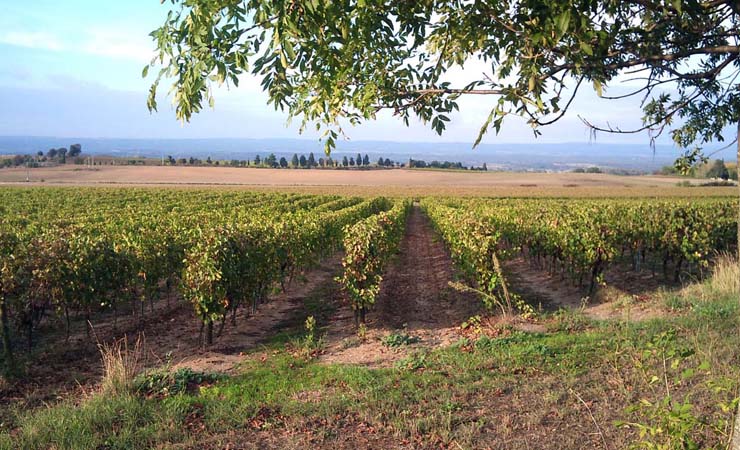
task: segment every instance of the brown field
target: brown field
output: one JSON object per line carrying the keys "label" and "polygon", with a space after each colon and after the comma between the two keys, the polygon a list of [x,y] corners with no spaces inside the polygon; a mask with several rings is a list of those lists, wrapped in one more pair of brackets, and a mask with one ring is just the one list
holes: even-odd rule
{"label": "brown field", "polygon": [[[31,169],[0,169],[0,184],[47,185],[108,185],[194,187],[227,187],[277,190],[298,190],[306,192],[366,195],[380,194],[393,195],[470,195],[515,196],[692,196],[734,195],[734,190],[726,188],[676,187],[681,178],[662,176],[620,176],[604,174],[555,173],[472,172],[431,170],[304,170],[214,167],[103,166],[90,169],[70,165],[65,166]],[[26,183],[26,174],[30,175],[30,183]]]}

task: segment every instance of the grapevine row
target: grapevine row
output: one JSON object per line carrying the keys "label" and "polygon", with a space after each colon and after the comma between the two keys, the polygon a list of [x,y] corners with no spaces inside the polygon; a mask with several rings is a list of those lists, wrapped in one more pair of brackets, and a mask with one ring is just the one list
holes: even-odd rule
{"label": "grapevine row", "polygon": [[346,225],[344,232],[344,245],[345,255],[342,261],[343,269],[342,276],[337,279],[349,298],[354,314],[356,325],[364,324],[367,310],[373,305],[380,290],[383,271],[389,259],[397,250],[405,229],[406,220],[411,208],[411,202],[407,200],[397,200],[390,210],[369,217],[352,225]]}
{"label": "grapevine row", "polygon": [[447,242],[453,254],[465,271],[475,278],[479,286],[496,286],[496,276],[491,255],[509,256],[521,253],[534,265],[554,272],[558,271],[580,285],[586,284],[590,294],[602,279],[605,268],[617,261],[629,260],[636,271],[647,261],[661,267],[667,276],[670,267],[675,279],[685,270],[706,268],[716,251],[726,251],[737,247],[737,203],[730,199],[654,200],[608,199],[596,200],[520,199],[426,199],[421,203]]}
{"label": "grapevine row", "polygon": [[162,292],[177,288],[208,329],[207,340],[212,339],[213,323],[242,306],[256,307],[275,285],[283,285],[297,271],[308,267],[341,246],[342,227],[387,208],[387,200],[287,194],[262,194],[220,191],[121,189],[2,189],[0,197],[5,200],[0,211],[0,314],[5,360],[11,359],[11,327],[25,331],[30,346],[40,323],[48,319],[66,321],[68,331],[71,316],[83,316],[89,320],[94,313],[111,310],[116,314],[122,303],[140,304],[142,319],[146,299],[152,306]]}

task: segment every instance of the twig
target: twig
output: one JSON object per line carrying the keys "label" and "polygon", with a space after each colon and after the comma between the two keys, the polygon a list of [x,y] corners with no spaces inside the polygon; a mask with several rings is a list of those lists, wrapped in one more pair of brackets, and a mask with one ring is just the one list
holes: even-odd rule
{"label": "twig", "polygon": [[584,405],[600,436],[605,449],[609,449],[609,448],[602,431],[597,422],[588,405],[581,397],[577,392],[572,389],[568,390]]}

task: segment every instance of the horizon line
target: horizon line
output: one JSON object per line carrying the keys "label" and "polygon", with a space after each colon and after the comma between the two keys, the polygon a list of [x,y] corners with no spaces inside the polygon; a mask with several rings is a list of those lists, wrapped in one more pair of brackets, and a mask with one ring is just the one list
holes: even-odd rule
{"label": "horizon line", "polygon": [[[320,139],[300,137],[188,137],[100,137],[35,135],[0,135],[0,139],[7,138],[65,139],[106,140],[125,140],[144,141],[148,140],[177,141],[234,140],[264,141],[275,140],[290,140],[322,143]],[[537,140],[530,142],[510,142],[480,143],[479,146],[511,145],[565,145],[569,144],[586,145],[612,145],[635,146],[651,146],[648,140],[645,144],[635,143],[592,141],[587,142],[573,141],[547,142]],[[457,141],[444,141],[440,142],[428,141],[401,141],[378,139],[362,139],[350,140],[338,141],[337,145],[342,142],[357,143],[370,142],[402,144],[461,145],[468,145],[472,147],[473,142]],[[674,143],[656,143],[655,147],[676,147]]]}

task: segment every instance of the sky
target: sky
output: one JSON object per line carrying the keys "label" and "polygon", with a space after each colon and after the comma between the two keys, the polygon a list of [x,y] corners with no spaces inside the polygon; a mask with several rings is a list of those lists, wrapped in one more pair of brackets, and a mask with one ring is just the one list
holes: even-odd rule
{"label": "sky", "polygon": [[[175,119],[174,110],[167,98],[159,101],[160,111],[151,115],[144,104],[151,79],[141,79],[142,69],[153,55],[153,44],[148,34],[164,21],[169,5],[156,0],[99,1],[83,0],[34,0],[27,2],[0,0],[0,100],[0,135],[110,138],[319,138],[311,130],[300,136],[297,125],[286,125],[287,115],[269,106],[256,78],[246,77],[237,88],[216,90],[215,109],[206,109],[189,123],[182,124]],[[533,143],[592,142],[591,134],[577,116],[581,115],[596,124],[609,123],[627,128],[640,125],[641,112],[637,100],[611,101],[600,99],[588,88],[582,90],[568,115],[555,125],[542,129],[543,135],[535,140],[529,126],[517,119],[508,121],[499,135],[488,133],[483,143]],[[471,96],[460,101],[460,112],[453,115],[450,127],[441,137],[419,122],[407,127],[399,120],[384,112],[376,120],[345,130],[352,140],[382,140],[408,142],[473,142],[482,123],[497,98],[484,96]],[[487,69],[482,64],[472,63],[451,73],[448,79],[460,85]],[[621,136],[600,134],[596,142],[648,144],[647,134]],[[618,85],[607,91],[613,95],[627,90],[630,86]]]}

